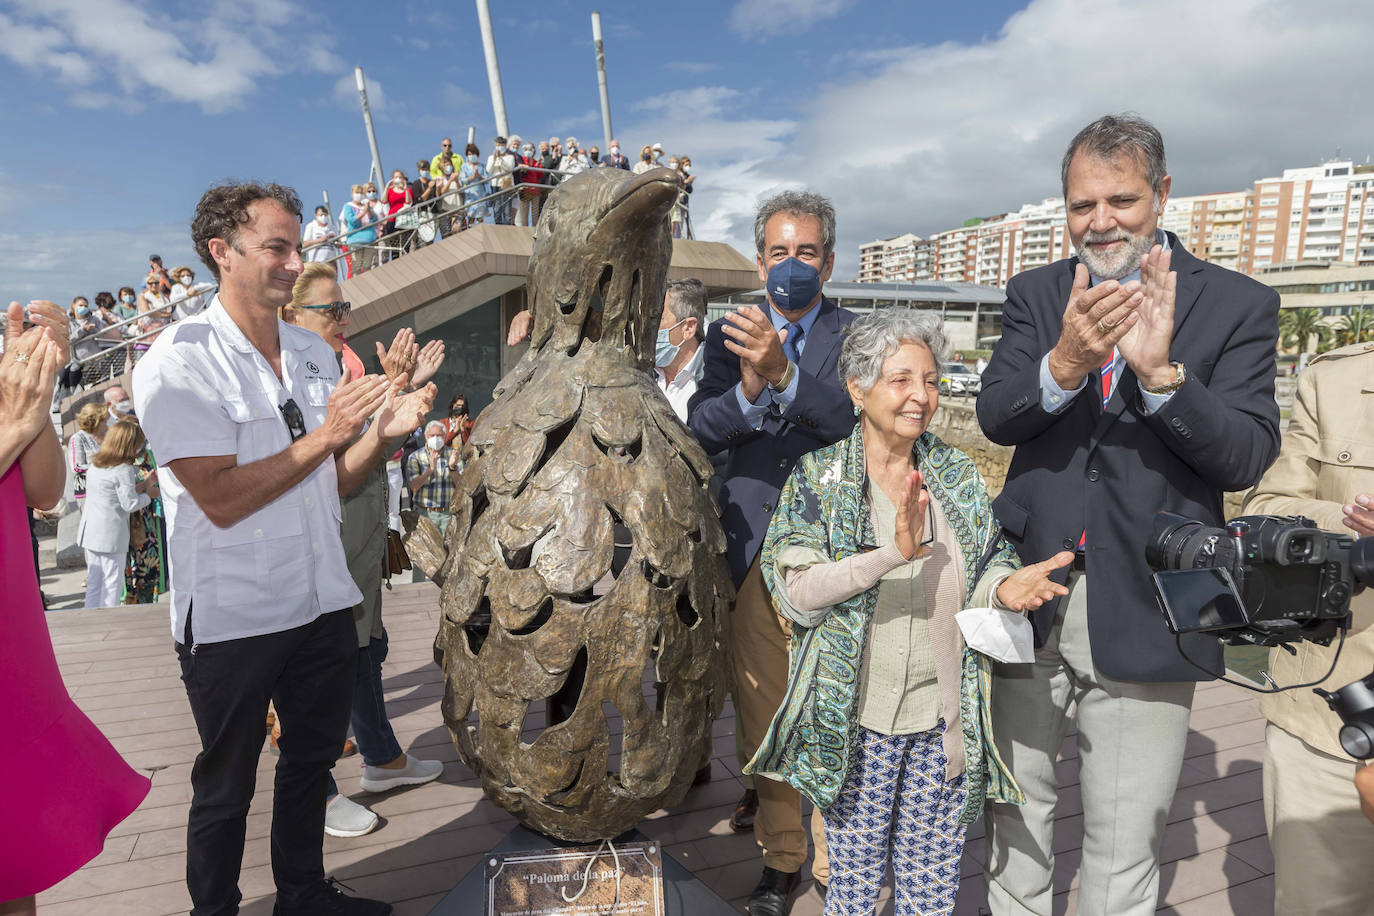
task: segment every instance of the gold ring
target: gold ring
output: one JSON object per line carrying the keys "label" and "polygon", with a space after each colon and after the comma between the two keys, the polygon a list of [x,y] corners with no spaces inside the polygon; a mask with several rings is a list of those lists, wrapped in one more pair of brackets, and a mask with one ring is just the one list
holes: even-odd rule
{"label": "gold ring", "polygon": [[1101,333],[1108,334],[1117,325],[1113,324],[1106,324],[1102,319],[1098,319],[1097,326]]}
{"label": "gold ring", "polygon": [[25,363],[30,360],[30,354],[20,351],[16,351],[16,362]]}

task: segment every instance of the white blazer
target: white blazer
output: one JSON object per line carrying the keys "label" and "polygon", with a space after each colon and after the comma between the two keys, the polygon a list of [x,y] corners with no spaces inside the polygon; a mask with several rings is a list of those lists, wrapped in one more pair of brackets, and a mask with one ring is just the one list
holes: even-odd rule
{"label": "white blazer", "polygon": [[150,504],[149,494],[137,492],[138,471],[131,463],[109,468],[90,467],[87,472],[87,493],[77,536],[77,543],[85,549],[101,553],[120,554],[127,552],[129,541],[129,514]]}

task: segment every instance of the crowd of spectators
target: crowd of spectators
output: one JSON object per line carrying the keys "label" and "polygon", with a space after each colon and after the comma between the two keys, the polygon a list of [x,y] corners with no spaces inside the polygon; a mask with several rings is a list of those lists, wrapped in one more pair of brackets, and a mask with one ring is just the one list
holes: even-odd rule
{"label": "crowd of spectators", "polygon": [[536,143],[516,135],[494,137],[490,154],[485,156],[477,143],[467,143],[460,154],[449,137],[442,140],[440,153],[416,161],[413,176],[404,169],[394,169],[384,190],[370,182],[352,186],[350,198],[332,220],[327,207],[316,207],[314,221],[306,226],[301,239],[309,261],[335,261],[342,280],[479,223],[533,227],[537,223],[544,201],[559,182],[590,168],[620,168],[637,174],[662,165],[677,172],[684,188],[670,215],[674,238],[691,238],[689,202],[695,180],[689,155],[666,155],[661,143],[643,146],[637,163],[622,154],[619,142],[612,139],[605,157],[597,145],[584,148],[576,137],[552,137]]}
{"label": "crowd of spectators", "polygon": [[[350,197],[334,217],[326,205],[318,205],[302,232],[303,260],[335,263],[339,279],[348,278],[478,223],[534,227],[549,192],[562,180],[591,168],[620,168],[637,174],[662,165],[678,173],[684,188],[670,214],[673,238],[692,238],[689,203],[695,180],[689,155],[665,155],[662,143],[642,146],[637,163],[623,155],[619,141],[612,140],[604,157],[596,144],[584,149],[575,136],[533,142],[514,135],[494,137],[491,153],[484,158],[478,145],[469,142],[459,156],[450,138],[443,138],[439,154],[417,160],[413,178],[403,169],[395,169],[382,191],[372,181],[351,186]],[[142,284],[96,293],[93,301],[82,294],[72,299],[69,309],[72,362],[61,371],[52,404],[85,387],[120,376],[131,368],[166,326],[204,310],[216,286],[196,280],[196,270],[187,264],[167,270],[158,254],[151,254]]]}

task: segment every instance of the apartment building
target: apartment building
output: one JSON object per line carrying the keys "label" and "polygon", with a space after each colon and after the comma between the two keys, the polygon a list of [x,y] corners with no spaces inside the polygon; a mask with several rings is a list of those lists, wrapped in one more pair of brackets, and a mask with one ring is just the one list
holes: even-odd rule
{"label": "apartment building", "polygon": [[1248,190],[1170,198],[1160,219],[1159,226],[1176,234],[1185,248],[1199,258],[1229,269],[1240,270],[1244,231],[1253,217],[1253,191]]}
{"label": "apartment building", "polygon": [[1374,170],[1367,166],[1357,167],[1349,160],[1285,170],[1281,177],[1261,179],[1253,184],[1254,219],[1246,223],[1242,244],[1241,270],[1252,274],[1272,265],[1301,261],[1347,262],[1353,264],[1374,264],[1374,184]]}
{"label": "apartment building", "polygon": [[909,233],[902,235],[861,245],[860,251],[861,261],[857,282],[866,283],[887,282],[908,283],[932,279],[934,251],[928,239]]}
{"label": "apartment building", "polygon": [[[1176,233],[1184,247],[1202,260],[1254,275],[1272,266],[1302,261],[1374,266],[1374,167],[1345,160],[1285,170],[1281,177],[1260,179],[1249,189],[1170,198],[1160,219],[1160,227]],[[924,279],[1002,287],[1017,273],[1069,256],[1072,252],[1062,198],[1048,198],[1036,204],[932,234],[927,240],[911,234],[861,245],[860,282],[909,282]]]}

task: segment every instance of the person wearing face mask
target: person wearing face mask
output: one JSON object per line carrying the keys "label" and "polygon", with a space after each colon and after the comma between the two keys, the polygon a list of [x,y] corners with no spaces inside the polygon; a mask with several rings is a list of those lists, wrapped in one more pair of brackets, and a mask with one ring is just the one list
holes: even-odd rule
{"label": "person wearing face mask", "polygon": [[101,349],[101,342],[97,336],[104,326],[103,322],[91,307],[86,297],[78,296],[73,299],[70,309],[70,319],[69,336],[74,361],[81,361],[97,355]]}
{"label": "person wearing face mask", "polygon": [[[763,201],[754,222],[758,275],[766,290],[764,305],[742,307],[711,324],[705,337],[702,376],[688,404],[688,424],[708,454],[724,452],[727,457],[719,498],[728,560],[737,594],[732,621],[732,659],[738,691],[737,723],[746,755],[753,757],[783,699],[788,677],[790,628],[782,623],[765,588],[758,556],[783,484],[801,455],[848,437],[856,421],[851,401],[839,378],[837,368],[843,331],[856,317],[827,299],[821,289],[834,268],[835,212],[828,199],[809,191],[786,191]],[[748,903],[752,916],[786,916],[807,857],[807,832],[802,823],[800,797],[792,786],[760,776],[755,779],[756,796],[741,799],[741,819],[747,818],[751,802],[758,804],[752,827],[763,852],[763,874]],[[813,815],[810,829],[817,848],[812,873],[819,884],[828,879],[821,819]]]}
{"label": "person wearing face mask", "polygon": [[207,303],[203,293],[211,288],[211,284],[196,284],[193,270],[188,266],[180,266],[173,270],[172,275],[178,282],[172,287],[171,300],[174,304],[174,314],[177,319],[189,317],[202,311]]}
{"label": "person wearing face mask", "polygon": [[702,372],[704,351],[700,346],[706,335],[707,290],[699,279],[689,278],[668,281],[656,344],[655,359],[655,377],[661,390],[681,420],[687,422],[689,400],[696,390]]}
{"label": "person wearing face mask", "polygon": [[689,239],[693,238],[690,216],[690,196],[693,192],[695,176],[691,175],[691,162],[690,157],[680,156],[678,160],[678,174],[684,190],[679,194],[678,205],[682,218],[681,235],[675,236]]}
{"label": "person wearing face mask", "polygon": [[441,144],[441,152],[437,154],[429,161],[428,172],[431,179],[439,179],[446,175],[457,172],[461,168],[462,158],[454,153],[452,138],[444,137]]}
{"label": "person wearing face mask", "polygon": [[491,192],[488,170],[482,166],[479,148],[474,144],[468,144],[465,149],[465,157],[458,185],[463,191],[458,192],[460,200],[468,201],[465,213],[466,223],[482,222],[490,216],[492,202],[487,199]]}
{"label": "person wearing face mask", "polygon": [[445,429],[444,444],[460,451],[468,440],[475,421],[470,415],[466,396],[462,393],[458,393],[451,399],[449,412],[449,416],[440,421]]}
{"label": "person wearing face mask", "polygon": [[136,292],[132,287],[127,286],[119,288],[118,297],[113,309],[121,321],[133,318],[137,315],[137,301]]}
{"label": "person wearing face mask", "polygon": [[[520,146],[517,156],[518,168],[519,196],[515,221],[515,225],[529,227],[533,227],[537,222],[540,209],[539,205],[542,177],[538,170],[539,162],[534,153],[534,148],[531,143],[523,142]],[[513,143],[518,138],[511,138]]]}
{"label": "person wearing face mask", "polygon": [[461,469],[457,448],[445,444],[446,430],[442,422],[435,420],[425,425],[425,447],[412,453],[407,461],[407,475],[414,505],[425,513],[441,532],[445,531],[452,517],[449,511],[456,488],[455,476]]}
{"label": "person wearing face mask", "polygon": [[621,148],[617,140],[613,139],[609,142],[608,151],[608,155],[604,162],[604,166],[618,168],[625,170],[630,170],[631,165],[628,159],[621,152]]}
{"label": "person wearing face mask", "polygon": [[550,139],[539,144],[539,166],[545,171],[541,171],[541,184],[540,205],[541,211],[550,191],[557,185],[561,178],[557,171],[562,157],[554,148],[557,142],[557,138]]}
{"label": "person wearing face mask", "polygon": [[491,192],[500,195],[491,201],[492,222],[499,225],[511,225],[514,209],[514,193],[516,162],[515,156],[509,151],[505,138],[499,136],[494,139],[494,149],[487,163],[487,174],[490,178]]}
{"label": "person wearing face mask", "polygon": [[[411,250],[433,240],[435,236],[432,215],[434,210],[433,202],[438,182],[431,179],[429,164],[424,160],[418,160],[417,165],[417,177],[410,185],[411,199],[418,207],[417,211],[419,220],[416,232],[412,234]],[[427,224],[430,228],[426,229]]]}
{"label": "person wearing face mask", "polygon": [[107,413],[106,426],[111,426],[119,420],[133,412],[133,404],[126,390],[122,387],[116,385],[106,389],[102,395],[106,408]]}
{"label": "person wearing face mask", "polygon": [[560,170],[569,175],[580,173],[588,167],[584,151],[581,150],[576,137],[567,137],[564,146],[565,153],[560,164]]}
{"label": "person wearing face mask", "polygon": [[342,209],[340,221],[344,229],[343,240],[349,253],[352,275],[362,274],[376,265],[377,252],[375,245],[377,234],[375,215],[366,198],[364,185],[356,184],[351,186],[351,199]]}
{"label": "person wearing face mask", "polygon": [[[397,224],[396,214],[413,203],[410,185],[403,171],[397,168],[392,174],[391,179],[386,188],[386,219],[383,235],[390,236],[395,232]],[[408,237],[390,240],[385,252],[388,260],[398,257],[409,241]],[[414,235],[411,231],[407,236]]]}
{"label": "person wearing face mask", "polygon": [[654,167],[652,148],[646,145],[641,148],[639,161],[634,164],[632,171],[636,174],[640,174]]}
{"label": "person wearing face mask", "polygon": [[313,219],[303,227],[302,238],[302,257],[305,262],[331,262],[339,256],[339,250],[337,244],[337,231],[330,221],[328,211],[322,204],[315,208]]}
{"label": "person wearing face mask", "polygon": [[652,161],[655,166],[661,165],[664,154],[664,149],[661,143],[655,142],[651,148],[651,153]]}
{"label": "person wearing face mask", "polygon": [[119,326],[120,318],[115,306],[116,300],[113,294],[107,291],[97,293],[94,301],[95,315],[102,327],[97,336],[100,348],[104,355],[98,363],[94,376],[87,372],[87,377],[93,377],[96,381],[114,377],[123,372],[124,350],[122,346],[126,328]]}
{"label": "person wearing face mask", "polygon": [[160,335],[160,330],[170,324],[173,319],[170,301],[157,274],[150,273],[145,281],[145,289],[139,294],[138,307],[140,317],[137,323],[140,339],[134,346],[135,351],[146,351]]}

